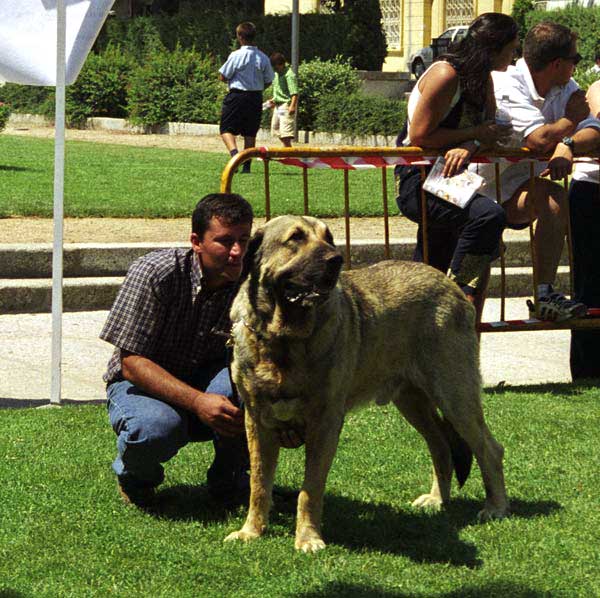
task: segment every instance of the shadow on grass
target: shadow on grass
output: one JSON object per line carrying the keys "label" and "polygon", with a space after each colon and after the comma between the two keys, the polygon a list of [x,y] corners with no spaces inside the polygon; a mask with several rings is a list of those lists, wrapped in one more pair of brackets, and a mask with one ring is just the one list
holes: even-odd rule
{"label": "shadow on grass", "polygon": [[17,591],[9,589],[0,589],[0,598],[20,598],[24,596],[25,595]]}
{"label": "shadow on grass", "polygon": [[[29,171],[33,172],[37,170],[38,169],[35,169],[24,167],[8,165],[4,165],[0,164],[0,171],[7,171],[22,172]],[[1,592],[0,594],[0,598],[2,596]]]}
{"label": "shadow on grass", "polygon": [[[218,522],[225,520],[233,513],[242,516],[246,514],[248,505],[247,501],[240,505],[226,506],[212,498],[209,494],[206,486],[179,484],[159,490],[156,496],[156,503],[148,512],[154,516],[173,520],[198,521],[203,523]],[[297,493],[286,488],[275,487],[272,515],[285,514],[291,515],[295,513],[297,497]]]}
{"label": "shadow on grass", "polygon": [[[353,551],[373,550],[385,553],[401,554],[416,562],[442,563],[473,568],[481,567],[482,563],[477,557],[477,547],[460,539],[459,532],[464,527],[476,523],[477,514],[482,507],[481,501],[456,498],[443,511],[436,513],[410,509],[400,509],[384,503],[373,504],[342,496],[328,494],[325,500],[323,531],[326,542],[342,546]],[[227,509],[210,497],[205,486],[178,485],[162,489],[157,495],[157,503],[150,512],[157,517],[175,520],[191,520],[205,523],[225,521],[233,512],[241,517],[247,513],[247,504]],[[295,524],[296,494],[288,488],[276,488],[271,518],[271,524],[293,528]],[[513,517],[527,518],[548,515],[562,507],[556,502],[515,500],[511,504]]]}
{"label": "shadow on grass", "polygon": [[548,596],[547,592],[541,592],[527,587],[521,584],[516,584],[508,582],[495,582],[476,586],[466,586],[450,592],[436,593],[413,593],[398,592],[365,585],[345,583],[332,583],[321,589],[300,594],[295,594],[295,598],[332,598],[341,597],[346,598],[350,596],[354,598],[508,598],[539,598]]}
{"label": "shadow on grass", "polygon": [[485,393],[490,395],[519,394],[550,394],[563,397],[566,396],[576,396],[586,391],[593,389],[597,389],[600,379],[589,379],[575,382],[567,383],[537,384],[513,386],[501,384],[494,387],[487,387],[484,389]]}
{"label": "shadow on grass", "polygon": [[[386,504],[372,504],[332,495],[326,497],[324,521],[325,539],[353,550],[363,550],[367,548],[386,553],[402,554],[416,562],[445,563],[472,568],[480,567],[482,563],[477,557],[475,546],[460,539],[459,532],[463,527],[476,523],[478,513],[482,507],[482,503],[474,500],[456,498],[442,511],[436,513],[413,509],[401,510]],[[561,508],[558,503],[547,501],[525,501],[517,500],[510,504],[513,516],[525,518],[547,515]]]}

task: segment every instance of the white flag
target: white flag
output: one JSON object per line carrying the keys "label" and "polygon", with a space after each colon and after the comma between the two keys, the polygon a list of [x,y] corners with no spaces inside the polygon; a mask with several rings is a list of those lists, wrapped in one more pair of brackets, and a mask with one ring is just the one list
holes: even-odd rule
{"label": "white flag", "polygon": [[[0,79],[22,84],[56,86],[57,0],[0,0]],[[66,10],[66,85],[75,81],[110,9],[115,0],[65,0]]]}

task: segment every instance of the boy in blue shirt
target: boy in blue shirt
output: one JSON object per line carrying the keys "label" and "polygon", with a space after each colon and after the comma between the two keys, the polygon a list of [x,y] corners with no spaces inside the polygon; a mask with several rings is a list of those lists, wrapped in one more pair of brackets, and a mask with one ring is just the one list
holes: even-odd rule
{"label": "boy in blue shirt", "polygon": [[[220,124],[220,134],[232,158],[238,153],[236,135],[244,136],[244,149],[254,147],[262,115],[262,91],[272,83],[274,75],[269,58],[253,44],[257,29],[251,22],[243,22],[236,27],[236,35],[241,47],[230,54],[227,60],[219,70],[219,79],[229,84],[229,92],[223,102]],[[250,173],[250,161],[242,166],[242,173]]]}

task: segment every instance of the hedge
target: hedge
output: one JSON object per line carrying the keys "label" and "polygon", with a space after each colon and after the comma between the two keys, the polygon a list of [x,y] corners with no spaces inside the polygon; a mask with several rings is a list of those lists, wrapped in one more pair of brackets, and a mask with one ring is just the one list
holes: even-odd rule
{"label": "hedge", "polygon": [[128,105],[129,119],[135,124],[156,125],[171,121],[215,123],[219,120],[221,102],[226,92],[226,86],[219,82],[216,76],[218,66],[210,56],[203,56],[194,51],[177,48],[173,52],[159,51],[152,52],[143,64],[134,71],[131,80],[128,97]]}
{"label": "hedge", "polygon": [[127,91],[129,83],[135,64],[129,56],[123,54],[115,46],[109,46],[104,53],[98,55],[90,54],[74,84],[67,87],[66,98],[66,112],[67,120],[71,126],[83,123],[88,116],[108,116],[122,118],[128,116],[127,101]]}
{"label": "hedge", "polygon": [[[134,60],[110,45],[102,55],[90,55],[76,82],[67,88],[66,108],[68,125],[76,126],[89,116],[125,117],[135,124],[154,126],[167,122],[218,123],[222,100],[227,91],[226,86],[218,81],[216,74],[219,66],[212,57],[178,47],[172,52],[160,48],[150,51],[143,64],[137,65]],[[336,131],[353,134],[395,134],[402,125],[405,113],[405,103],[359,95],[360,79],[348,60],[338,57],[330,62],[317,59],[302,63],[299,68],[300,96],[298,118],[298,129]],[[54,113],[54,89],[6,84],[0,91],[0,100],[10,104],[14,111],[42,114],[52,117]],[[264,124],[268,126],[270,113],[264,112]],[[271,97],[268,88],[264,98]]]}
{"label": "hedge", "polygon": [[0,102],[0,133],[4,129],[7,123],[11,113],[10,107],[6,104]]}
{"label": "hedge", "polygon": [[316,111],[315,130],[329,132],[337,132],[351,136],[374,135],[397,135],[401,130],[406,118],[406,110],[407,102],[403,100],[394,100],[378,97],[367,96],[357,93],[351,94],[337,93],[325,96],[319,104]]}
{"label": "hedge", "polygon": [[299,96],[298,121],[298,129],[313,130],[316,116],[317,107],[324,97],[337,92],[341,93],[352,94],[358,91],[360,84],[358,76],[347,60],[339,57],[331,61],[325,61],[318,59],[302,63],[299,67],[298,75],[300,91]]}
{"label": "hedge", "polygon": [[527,30],[539,22],[545,20],[550,20],[564,25],[575,31],[578,35],[578,51],[584,58],[577,68],[575,79],[579,82],[581,75],[594,64],[594,55],[597,49],[600,49],[600,7],[585,8],[580,6],[571,5],[563,9],[550,11],[534,11],[527,13],[526,18]]}

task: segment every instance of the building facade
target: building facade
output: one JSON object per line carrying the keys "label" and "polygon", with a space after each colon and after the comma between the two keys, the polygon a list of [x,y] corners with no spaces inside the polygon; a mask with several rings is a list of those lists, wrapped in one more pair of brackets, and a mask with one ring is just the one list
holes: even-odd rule
{"label": "building facade", "polygon": [[[499,12],[510,14],[514,0],[380,0],[384,28],[388,49],[388,53],[382,71],[405,71],[408,58],[415,52],[431,43],[432,38],[439,36],[448,27],[468,24],[477,16],[485,12]],[[291,13],[292,0],[265,0],[265,13]],[[319,12],[319,0],[299,0],[300,12]]]}

